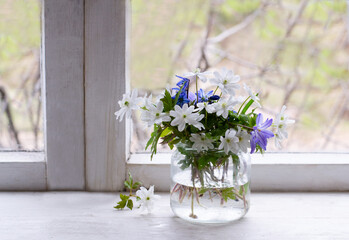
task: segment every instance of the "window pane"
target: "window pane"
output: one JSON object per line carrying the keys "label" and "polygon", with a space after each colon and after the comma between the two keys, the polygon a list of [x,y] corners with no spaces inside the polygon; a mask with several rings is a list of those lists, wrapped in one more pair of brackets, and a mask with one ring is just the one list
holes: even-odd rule
{"label": "window pane", "polygon": [[[155,95],[169,83],[172,87],[176,81],[174,74],[181,74],[199,68],[213,71],[225,67],[233,70],[241,76],[242,82],[247,84],[260,94],[263,107],[259,112],[273,117],[279,112],[283,104],[287,104],[289,116],[297,121],[289,130],[289,138],[284,143],[283,151],[300,151],[304,152],[321,151],[349,151],[349,105],[349,18],[348,1],[344,0],[335,1],[315,0],[304,1],[294,0],[281,1],[269,0],[265,1],[249,0],[244,1],[236,0],[195,0],[191,1],[179,0],[132,0],[131,65],[131,77],[132,87],[141,89],[141,93],[153,92]],[[149,135],[138,118],[133,118],[134,125],[132,151],[142,151]],[[269,143],[268,151],[277,151],[272,139]]]}
{"label": "window pane", "polygon": [[40,70],[40,49],[41,35],[40,24],[41,0],[0,0],[0,105],[0,150],[43,150],[42,121],[42,110],[40,97],[41,93]]}

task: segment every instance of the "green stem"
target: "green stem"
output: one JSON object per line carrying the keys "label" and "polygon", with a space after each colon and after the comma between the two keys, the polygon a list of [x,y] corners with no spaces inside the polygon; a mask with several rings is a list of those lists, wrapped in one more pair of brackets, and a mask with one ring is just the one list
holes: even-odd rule
{"label": "green stem", "polygon": [[229,123],[230,125],[234,125],[242,127],[248,129],[252,131],[254,130],[253,127],[246,126],[238,123],[230,122]]}
{"label": "green stem", "polygon": [[197,103],[199,103],[198,92],[198,76],[196,76],[196,91],[197,99]]}
{"label": "green stem", "polygon": [[219,87],[217,86],[213,94],[214,96]]}
{"label": "green stem", "polygon": [[207,111],[205,109],[205,126],[207,126]]}
{"label": "green stem", "polygon": [[249,127],[241,124],[236,124],[239,126],[253,131],[254,130],[253,127]]}
{"label": "green stem", "polygon": [[238,115],[239,115],[242,108],[247,101],[248,99],[249,101],[250,95],[242,104],[239,109],[238,111]]}
{"label": "green stem", "polygon": [[194,214],[194,187],[192,188],[192,192],[191,207],[191,216],[193,219],[195,215]]}

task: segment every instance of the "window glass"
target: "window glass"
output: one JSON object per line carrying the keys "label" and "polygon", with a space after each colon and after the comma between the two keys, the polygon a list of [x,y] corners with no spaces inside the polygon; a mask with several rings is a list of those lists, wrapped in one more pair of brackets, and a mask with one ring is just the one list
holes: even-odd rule
{"label": "window glass", "polygon": [[[296,120],[296,124],[289,128],[289,138],[284,143],[283,151],[297,151],[304,152],[325,151],[349,151],[349,69],[349,20],[348,1],[344,0],[333,1],[317,0],[302,1],[296,0],[277,1],[273,0],[242,0],[189,0],[132,0],[131,65],[131,83],[133,88],[138,88],[141,96],[147,93],[157,94],[168,84],[174,86],[177,80],[174,75],[192,71],[199,67],[204,70],[216,71],[225,66],[241,76],[242,82],[250,86],[255,92],[259,92],[263,108],[257,111],[274,118],[284,104],[288,107],[288,115]],[[137,115],[133,120],[133,137],[131,151],[144,151],[144,146],[150,135]],[[269,144],[268,151],[278,151],[272,139]]]}
{"label": "window glass", "polygon": [[0,105],[0,150],[43,150],[42,121],[41,90],[40,73],[40,49],[41,35],[40,24],[41,0],[0,0]]}

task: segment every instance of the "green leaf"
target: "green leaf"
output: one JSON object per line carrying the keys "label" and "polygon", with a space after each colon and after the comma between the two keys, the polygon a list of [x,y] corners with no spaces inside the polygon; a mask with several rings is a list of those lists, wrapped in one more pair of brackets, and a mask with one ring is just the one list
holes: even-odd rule
{"label": "green leaf", "polygon": [[126,195],[120,194],[120,196],[121,200],[126,201],[130,198],[130,197]]}
{"label": "green leaf", "polygon": [[181,93],[184,86],[184,84],[183,84],[180,89],[177,93],[174,101],[174,106],[176,104],[179,98],[180,93]]}
{"label": "green leaf", "polygon": [[[162,133],[163,129],[160,127],[158,127],[156,133],[155,131],[154,129],[154,132],[152,133],[153,136],[153,133],[155,132],[153,139],[151,149],[151,161],[153,157],[153,155],[157,153],[157,144],[160,137]],[[154,128],[155,129],[155,126]]]}
{"label": "green leaf", "polygon": [[222,196],[225,201],[226,203],[228,199],[232,199],[234,200],[236,199],[235,195],[233,191],[233,187],[229,188],[222,189]]}
{"label": "green leaf", "polygon": [[116,204],[118,205],[113,207],[116,209],[122,209],[126,206],[126,202],[128,201],[120,201]]}
{"label": "green leaf", "polygon": [[128,174],[129,176],[129,181],[132,187],[133,182],[133,178],[129,170]]}
{"label": "green leaf", "polygon": [[151,136],[146,145],[145,150],[147,150],[147,148],[151,145],[152,145],[153,142],[156,136],[157,132],[159,128],[159,126],[155,124],[154,125],[154,129],[152,133],[151,132]]}
{"label": "green leaf", "polygon": [[142,183],[140,182],[135,182],[133,185],[133,189],[137,189],[138,187],[142,185]]}
{"label": "green leaf", "polygon": [[259,144],[257,144],[256,147],[256,154],[258,151],[262,154],[266,153],[265,152],[264,149],[259,146]]}
{"label": "green leaf", "polygon": [[239,193],[241,196],[243,193],[244,191],[246,195],[246,193],[247,193],[249,185],[249,182],[248,182],[245,184],[240,186]]}
{"label": "green leaf", "polygon": [[130,200],[128,200],[127,205],[127,206],[131,211],[133,208],[133,202],[130,198]]}
{"label": "green leaf", "polygon": [[172,134],[172,130],[168,127],[166,128],[162,131],[162,132],[160,137],[164,137],[170,134]]}
{"label": "green leaf", "polygon": [[128,172],[129,178],[129,180],[124,182],[125,187],[129,189],[130,190],[137,189],[141,184],[141,182],[132,182],[134,181],[130,171]]}
{"label": "green leaf", "polygon": [[198,193],[200,195],[201,195],[208,191],[210,189],[206,188],[202,188]]}
{"label": "green leaf", "polygon": [[166,90],[165,89],[164,97],[160,100],[163,102],[164,108],[164,112],[168,112],[173,109],[174,103],[170,93]]}
{"label": "green leaf", "polygon": [[127,181],[125,181],[124,184],[126,188],[131,189],[132,189],[132,185]]}
{"label": "green leaf", "polygon": [[172,150],[174,146],[175,145],[180,142],[180,140],[178,137],[177,139],[173,139],[172,141],[168,143],[168,145],[170,148]]}
{"label": "green leaf", "polygon": [[120,200],[117,204],[118,205],[113,207],[116,209],[121,209],[125,208],[126,205],[128,200],[129,200],[129,196],[128,196],[121,194],[120,195],[121,202]]}
{"label": "green leaf", "polygon": [[[251,98],[247,104],[246,104],[241,113],[241,114],[245,114],[246,112],[253,103],[255,101],[252,99]],[[260,95],[258,93],[257,92],[256,96]]]}

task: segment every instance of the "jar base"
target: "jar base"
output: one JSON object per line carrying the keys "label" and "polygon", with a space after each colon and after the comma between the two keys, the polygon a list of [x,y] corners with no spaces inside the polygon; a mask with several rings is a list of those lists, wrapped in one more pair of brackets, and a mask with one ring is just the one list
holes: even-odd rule
{"label": "jar base", "polygon": [[215,208],[205,209],[200,207],[196,207],[195,210],[194,215],[191,214],[190,208],[182,206],[174,206],[171,202],[171,207],[174,214],[180,218],[186,221],[196,224],[206,224],[210,225],[219,224],[225,224],[233,222],[238,220],[245,216],[249,209],[239,209],[219,207]]}

